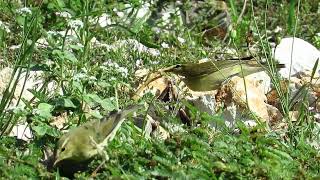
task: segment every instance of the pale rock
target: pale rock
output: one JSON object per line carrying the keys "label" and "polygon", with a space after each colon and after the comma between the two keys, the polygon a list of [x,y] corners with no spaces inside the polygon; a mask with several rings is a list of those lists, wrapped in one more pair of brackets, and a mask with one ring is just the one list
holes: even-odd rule
{"label": "pale rock", "polygon": [[[53,117],[51,122],[50,123],[51,126],[54,126],[58,128],[58,129],[62,129],[64,126],[68,121],[68,115],[69,114],[65,113],[60,114],[62,115],[56,116]],[[91,108],[90,110],[92,111]],[[87,112],[89,111],[84,111]]]}
{"label": "pale rock", "polygon": [[157,138],[161,140],[165,140],[169,138],[170,138],[170,133],[163,128],[162,126],[158,126],[158,128],[154,131],[152,135],[155,137],[159,137]]}
{"label": "pale rock", "polygon": [[320,112],[319,114],[320,111],[316,111],[319,112],[315,114],[314,117],[317,122],[320,122]]}
{"label": "pale rock", "polygon": [[149,8],[150,10],[150,5],[151,7],[150,3],[143,3],[143,4],[140,9],[139,9],[137,14],[136,17],[139,18],[144,18],[145,16],[149,16],[151,14]]}
{"label": "pale rock", "polygon": [[36,45],[37,47],[42,48],[46,48],[50,45],[49,44],[45,38],[41,38],[37,40]]}
{"label": "pale rock", "polygon": [[69,38],[69,39],[73,37],[76,37],[77,33],[74,29],[70,29],[67,31],[68,30],[57,31],[56,33],[63,37]]}
{"label": "pale rock", "polygon": [[169,83],[169,81],[168,79],[164,77],[160,77],[159,74],[155,73],[151,74],[149,75],[151,76],[147,76],[147,79],[140,84],[135,93],[133,97],[134,100],[140,99],[144,95],[148,93],[150,93],[154,95],[155,96],[159,96],[161,92],[163,92],[167,87]]}
{"label": "pale rock", "polygon": [[14,126],[12,130],[9,134],[9,136],[13,137],[17,137],[15,138],[19,139],[29,142],[31,139],[32,141],[33,135],[29,126],[27,123],[23,123],[25,124],[18,124]]}
{"label": "pale rock", "polygon": [[[232,129],[234,128],[236,124],[236,120],[241,120],[244,124],[245,125],[249,128],[255,127],[257,124],[258,123],[254,120],[248,118],[244,116],[243,116],[242,112],[239,111],[239,107],[234,103],[233,102],[227,106],[224,110],[222,114],[222,116],[225,122],[224,121],[225,126]],[[211,127],[212,126],[216,128],[220,126],[214,123],[211,123]]]}
{"label": "pale rock", "polygon": [[144,137],[148,139],[152,138],[152,137],[163,140],[167,139],[170,135],[163,127],[161,127],[159,122],[155,120],[148,114],[146,116],[142,116],[134,117],[134,124],[139,128],[143,130]]}
{"label": "pale rock", "polygon": [[267,73],[263,71],[255,73],[254,73],[247,76],[246,77],[260,83],[261,88],[263,89],[263,93],[266,94],[271,90],[271,79]]}
{"label": "pale rock", "polygon": [[11,50],[15,50],[20,49],[21,45],[22,44],[17,44],[19,45],[13,45],[8,48]]}
{"label": "pale rock", "polygon": [[237,108],[235,104],[234,103],[230,103],[232,104],[229,104],[223,112],[222,116],[225,121],[225,125],[230,128],[234,127],[235,123],[235,120],[239,118],[240,116],[238,112],[237,113]]}
{"label": "pale rock", "polygon": [[270,124],[272,124],[279,123],[283,118],[283,116],[279,110],[275,107],[271,105],[267,104],[266,103],[267,111],[269,116],[269,120]]}
{"label": "pale rock", "polygon": [[297,74],[297,78],[298,76],[303,82],[307,83],[311,82],[311,83],[311,84],[316,85],[320,85],[320,81],[318,79],[320,78],[320,74],[319,73],[315,73],[313,77],[312,82],[311,80],[312,74],[312,70],[307,70],[305,71],[300,72]]}
{"label": "pale rock", "polygon": [[206,112],[210,115],[216,114],[215,113],[216,103],[215,99],[215,95],[216,91],[210,91],[200,92],[192,91],[190,90],[188,94],[190,95],[186,96],[186,99],[196,107],[202,112]]}
{"label": "pale rock", "polygon": [[315,106],[317,109],[317,103],[320,96],[320,87],[319,74],[315,74],[311,82],[311,71],[304,71],[302,72],[297,73],[296,77],[291,77],[290,79],[289,88],[291,97],[290,95],[290,98],[293,99],[294,97],[296,102],[301,100],[303,97],[304,93],[301,93],[301,88],[305,86],[303,85],[307,85],[309,87],[305,89],[307,93],[306,96],[308,101],[311,106]]}
{"label": "pale rock", "polygon": [[256,126],[257,126],[257,122],[253,120],[247,120],[245,121],[244,122],[244,123],[247,127],[252,128]]}
{"label": "pale rock", "polygon": [[100,27],[104,28],[112,24],[111,17],[111,16],[106,13],[103,13],[102,15],[98,17],[98,23],[100,26]]}
{"label": "pale rock", "polygon": [[244,108],[246,107],[246,102],[248,102],[248,105],[249,109],[259,117],[268,122],[269,118],[266,103],[265,103],[267,99],[262,88],[261,83],[253,79],[251,79],[247,77],[245,79],[246,84],[246,88],[245,89],[243,78],[238,77],[234,77],[232,78],[231,78],[228,84],[232,87],[231,88],[233,100],[236,104]]}
{"label": "pale rock", "polygon": [[170,138],[170,133],[161,126],[160,127],[160,122],[158,122],[152,119],[151,116],[147,115],[148,122],[150,123],[154,130],[153,129],[150,133],[151,137],[157,138],[157,139],[161,140],[165,140],[169,138]]}
{"label": "pale rock", "polygon": [[294,122],[298,121],[299,117],[299,111],[290,111],[289,114],[289,118],[290,118],[292,122]]}
{"label": "pale rock", "polygon": [[2,96],[8,84],[9,84],[11,75],[13,71],[13,69],[8,67],[3,68],[0,72],[0,96],[2,99]]}
{"label": "pale rock", "polygon": [[233,126],[236,119],[240,119],[244,122],[250,120],[245,117],[241,117],[243,113],[248,109],[255,114],[263,122],[271,122],[281,120],[281,114],[278,109],[266,103],[267,98],[265,94],[264,95],[265,86],[262,80],[253,76],[246,76],[245,79],[246,89],[245,87],[243,78],[235,76],[233,77],[223,85],[219,92],[222,98],[217,102],[219,104],[221,100],[226,107],[223,115],[229,123]]}
{"label": "pale rock", "polygon": [[314,139],[312,140],[308,140],[311,146],[313,146],[315,149],[320,150],[320,123],[316,122],[313,123],[315,123],[312,134],[314,135]]}
{"label": "pale rock", "polygon": [[[307,70],[312,70],[314,66],[317,59],[320,58],[320,51],[315,47],[309,43],[299,38],[294,38],[290,37],[288,38],[283,38],[278,46],[277,45],[274,51],[273,50],[275,59],[280,63],[285,64],[286,68],[282,68],[279,73],[284,77],[288,79],[289,75],[294,76],[296,73]],[[291,73],[290,75],[290,70],[291,58],[292,60],[292,66]],[[319,68],[320,66],[318,64],[317,73],[319,73]]]}
{"label": "pale rock", "polygon": [[198,63],[202,63],[210,61],[209,60],[209,58],[203,58],[199,60]]}
{"label": "pale rock", "polygon": [[141,69],[137,69],[139,70],[135,71],[135,77],[139,79],[147,76],[150,72],[150,70],[145,68]]}
{"label": "pale rock", "polygon": [[[29,101],[34,97],[33,94],[28,90],[37,90],[41,88],[44,82],[44,79],[42,78],[43,72],[41,71],[30,71],[28,76],[26,80],[26,77],[27,73],[23,71],[20,75],[14,94],[13,99],[9,107],[10,108],[15,107],[21,93],[21,98],[25,99],[25,100]],[[0,99],[2,99],[3,94],[5,90],[9,84],[13,73],[13,69],[8,67],[5,68],[1,70],[0,71]],[[50,82],[47,87],[49,90],[52,94],[57,87],[56,83]],[[16,72],[14,79],[16,79],[18,74]],[[19,102],[23,105],[23,100]],[[11,90],[12,88],[12,83],[10,88]],[[60,94],[62,94],[62,92],[60,89]]]}

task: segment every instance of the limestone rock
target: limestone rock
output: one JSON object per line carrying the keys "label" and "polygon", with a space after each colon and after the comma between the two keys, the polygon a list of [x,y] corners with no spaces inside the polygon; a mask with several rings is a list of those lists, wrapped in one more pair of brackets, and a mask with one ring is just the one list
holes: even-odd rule
{"label": "limestone rock", "polygon": [[[283,38],[280,43],[276,48],[274,52],[275,59],[281,63],[285,64],[286,68],[280,69],[280,73],[283,77],[287,78],[290,76],[288,75],[293,76],[298,73],[302,71],[308,70],[312,70],[314,66],[317,59],[320,58],[320,51],[315,47],[302,39],[298,38],[288,37],[290,38]],[[292,66],[291,73],[290,75],[290,70],[291,58],[292,56]],[[317,71],[319,74],[319,70],[320,66],[318,66]]]}

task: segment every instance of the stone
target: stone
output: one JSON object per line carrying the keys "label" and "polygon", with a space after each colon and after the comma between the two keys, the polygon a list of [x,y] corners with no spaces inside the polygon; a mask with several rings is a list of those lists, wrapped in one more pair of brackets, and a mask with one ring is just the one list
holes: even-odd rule
{"label": "stone", "polygon": [[[289,38],[284,38],[281,40],[279,45],[277,45],[274,51],[274,56],[276,60],[280,63],[285,64],[286,68],[280,69],[280,73],[283,77],[287,78],[290,76],[288,75],[293,76],[302,71],[307,70],[312,70],[315,64],[317,59],[320,58],[320,51],[315,47],[311,44],[299,38],[287,37]],[[291,73],[290,75],[291,56],[292,58],[292,66]],[[319,70],[320,66],[318,65],[317,69],[317,73],[319,73]]]}

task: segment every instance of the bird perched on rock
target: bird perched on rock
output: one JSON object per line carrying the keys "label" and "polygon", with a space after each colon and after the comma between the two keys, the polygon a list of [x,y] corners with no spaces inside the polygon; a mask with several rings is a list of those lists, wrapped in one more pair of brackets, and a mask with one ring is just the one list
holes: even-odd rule
{"label": "bird perched on rock", "polygon": [[[223,60],[219,61],[209,61],[201,63],[180,64],[172,66],[173,67],[166,68],[165,72],[171,72],[184,77],[183,80],[190,89],[194,91],[208,91],[217,89],[225,80],[231,77],[236,75],[241,76],[245,76],[254,73],[267,70],[268,68],[266,63],[261,63],[254,60]],[[284,68],[284,64],[274,64],[275,68]]]}
{"label": "bird perched on rock", "polygon": [[106,147],[108,142],[112,140],[117,130],[128,115],[134,112],[143,107],[142,105],[132,105],[127,107],[120,111],[113,111],[106,117],[96,121],[90,121],[80,126],[70,130],[70,131],[62,136],[59,140],[56,147],[55,154],[56,160],[55,158],[54,166],[56,167],[65,161],[76,163],[79,163],[87,161],[91,159],[98,154],[105,154],[103,148]]}

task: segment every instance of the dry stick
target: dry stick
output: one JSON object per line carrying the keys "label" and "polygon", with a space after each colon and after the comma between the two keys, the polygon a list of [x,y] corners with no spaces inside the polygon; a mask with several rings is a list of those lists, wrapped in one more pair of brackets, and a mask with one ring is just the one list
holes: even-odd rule
{"label": "dry stick", "polygon": [[247,0],[244,0],[244,3],[240,14],[237,20],[236,25],[237,26],[240,22],[242,19],[242,15],[243,17],[246,8]]}
{"label": "dry stick", "polygon": [[150,76],[154,73],[149,73],[147,80],[137,89],[133,96],[133,99],[138,98],[135,96],[139,96],[139,95],[144,88],[146,87],[152,82],[162,77],[164,72],[166,72],[168,70],[173,68],[173,66],[172,66],[168,68],[164,68],[157,71],[156,73],[159,73],[154,77]]}
{"label": "dry stick", "polygon": [[95,176],[96,178],[97,173],[102,167],[106,162],[106,160],[103,160],[103,162],[99,164],[99,166],[92,172],[90,177],[94,178]]}

